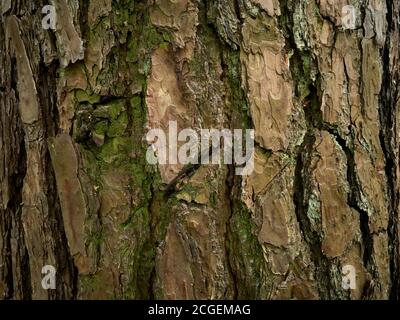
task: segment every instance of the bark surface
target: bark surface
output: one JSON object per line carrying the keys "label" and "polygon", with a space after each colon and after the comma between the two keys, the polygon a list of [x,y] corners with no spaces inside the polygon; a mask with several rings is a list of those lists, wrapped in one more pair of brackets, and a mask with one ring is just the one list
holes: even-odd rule
{"label": "bark surface", "polygon": [[[0,0],[0,298],[7,299],[345,299],[396,299],[400,298],[399,185],[399,1],[369,0],[58,0]],[[236,176],[234,165],[202,165],[187,169],[180,165],[149,165],[146,160],[146,133],[150,127],[168,130],[169,121],[177,121],[178,128],[255,129],[255,170],[250,176]],[[41,269],[47,264],[57,267],[57,290],[43,290]],[[49,4],[55,6],[57,14],[56,30],[42,29],[42,7]],[[342,288],[342,267],[351,264],[357,272],[355,291]],[[342,6],[353,5],[356,9],[356,28],[348,31],[342,26]]]}

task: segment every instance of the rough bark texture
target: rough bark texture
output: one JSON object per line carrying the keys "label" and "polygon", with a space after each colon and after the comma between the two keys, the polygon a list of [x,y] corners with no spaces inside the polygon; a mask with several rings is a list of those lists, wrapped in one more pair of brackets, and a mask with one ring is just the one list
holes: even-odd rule
{"label": "rough bark texture", "polygon": [[[58,15],[56,31],[41,29],[43,0],[1,0],[0,35],[0,297],[6,299],[97,299],[102,298],[159,299],[396,299],[400,297],[399,212],[399,0],[351,0],[52,0]],[[232,165],[199,166],[187,171],[180,165],[151,166],[145,160],[147,145],[144,138],[148,128],[165,128],[170,120],[176,120],[179,128],[255,128],[255,170],[251,176],[236,176]],[[357,8],[356,30],[344,30],[341,25],[341,8],[349,3]],[[342,288],[342,265],[353,264],[357,272],[357,290],[347,291]],[[57,268],[57,290],[42,290],[42,266],[53,265]]]}

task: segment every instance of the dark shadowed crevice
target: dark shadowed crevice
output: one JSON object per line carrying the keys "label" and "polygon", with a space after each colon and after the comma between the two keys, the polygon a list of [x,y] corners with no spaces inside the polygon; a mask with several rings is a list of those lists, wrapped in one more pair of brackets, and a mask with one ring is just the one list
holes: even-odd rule
{"label": "dark shadowed crevice", "polygon": [[[4,121],[0,126],[1,130],[0,135],[1,143],[4,147],[1,156],[8,160],[8,163],[4,163],[6,167],[3,173],[5,173],[4,180],[7,184],[9,198],[7,203],[3,203],[4,209],[0,209],[0,232],[3,239],[3,252],[0,252],[0,259],[4,261],[2,278],[5,282],[5,286],[2,299],[13,299],[18,298],[27,299],[31,299],[31,289],[29,257],[25,244],[24,233],[22,222],[22,203],[23,183],[26,172],[26,161],[25,136],[22,127],[22,122],[19,116],[18,103],[19,98],[17,88],[17,67],[15,58],[5,56],[6,52],[3,47],[5,43],[3,29],[1,24],[0,29],[0,53],[3,57],[1,63],[5,62],[4,69],[9,71],[9,78],[6,73],[0,73],[0,84],[6,84],[6,88],[4,92],[0,93],[0,120]],[[2,197],[2,201],[6,200]],[[6,76],[4,79],[2,75]]]}
{"label": "dark shadowed crevice", "polygon": [[[225,182],[225,197],[227,212],[225,231],[225,248],[228,272],[232,278],[230,282],[233,290],[233,299],[261,299],[267,296],[265,288],[269,286],[268,280],[264,278],[267,273],[262,247],[258,240],[256,233],[256,227],[251,212],[242,201],[242,177],[235,174],[236,165],[227,165],[227,170]],[[221,79],[225,84],[227,97],[229,102],[226,114],[226,122],[225,126],[231,130],[236,129],[254,129],[253,121],[249,113],[249,104],[246,93],[243,88],[242,77],[242,66],[240,56],[240,49],[242,37],[242,18],[240,10],[240,1],[235,1],[229,6],[225,0],[219,1],[205,1],[200,11],[202,18],[202,23],[208,23],[204,28],[210,28],[209,33],[219,42],[222,71]]]}
{"label": "dark shadowed crevice", "polygon": [[383,63],[383,80],[380,98],[379,110],[380,120],[380,139],[385,161],[386,182],[389,218],[388,243],[390,262],[391,286],[390,299],[400,299],[400,277],[399,248],[400,244],[399,233],[399,194],[396,167],[397,167],[395,150],[398,149],[396,115],[399,96],[399,70],[397,65],[393,65],[392,59],[399,54],[399,44],[392,40],[399,31],[399,6],[398,2],[394,1],[388,4],[388,11],[387,16],[388,28],[386,42],[382,53]]}
{"label": "dark shadowed crevice", "polygon": [[[235,178],[235,167],[232,165],[228,165],[228,170],[226,178],[226,198],[228,201],[229,215],[226,221],[226,233],[231,232],[230,225],[232,221],[232,217],[234,214],[234,208],[235,204],[233,198],[238,196],[238,189],[235,185],[235,180],[242,180]],[[229,255],[232,254],[229,250],[230,246],[229,242],[230,238],[228,234],[225,238],[225,249],[227,257],[227,265],[229,273],[232,277],[233,291],[233,298],[234,300],[238,299],[239,292],[238,291],[238,287],[239,281],[233,265]]]}
{"label": "dark shadowed crevice", "polygon": [[[48,222],[55,244],[55,256],[57,267],[57,272],[63,285],[58,287],[55,292],[49,292],[52,299],[74,299],[77,295],[77,271],[72,257],[70,252],[65,230],[61,207],[54,170],[51,159],[49,150],[45,150],[43,155],[44,159],[46,182],[46,190],[43,190],[46,195],[49,218]],[[59,118],[58,109],[56,104],[57,98],[56,94],[57,90],[53,75],[57,73],[59,66],[58,62],[54,62],[47,66],[41,62],[39,66],[37,83],[38,91],[38,98],[40,102],[43,126],[43,133],[46,140],[53,138],[59,133]]]}
{"label": "dark shadowed crevice", "polygon": [[[313,154],[315,149],[316,136],[323,128],[323,118],[321,109],[321,90],[318,75],[316,80],[311,77],[311,65],[317,63],[316,59],[313,55],[307,48],[299,49],[296,44],[294,37],[294,10],[292,1],[281,1],[281,15],[279,21],[280,26],[283,31],[286,38],[286,52],[293,52],[290,61],[290,68],[295,86],[295,93],[298,104],[303,106],[304,113],[306,124],[306,132],[302,143],[297,148],[294,181],[293,201],[295,206],[295,211],[296,217],[302,236],[309,248],[310,252],[310,256],[314,266],[313,272],[320,299],[341,299],[348,298],[348,294],[338,287],[333,276],[333,268],[339,263],[334,259],[330,259],[325,256],[322,250],[322,241],[320,231],[314,229],[307,213],[309,209],[309,202],[312,192],[312,173],[314,169],[312,165]],[[317,71],[317,66],[314,66]]]}
{"label": "dark shadowed crevice", "polygon": [[338,287],[333,276],[333,271],[332,267],[340,263],[335,259],[330,259],[326,257],[322,250],[322,245],[321,234],[313,229],[312,225],[307,213],[309,209],[309,202],[311,194],[312,174],[314,169],[312,166],[313,153],[315,148],[316,136],[317,132],[324,130],[322,123],[322,113],[320,109],[320,90],[312,84],[309,87],[309,95],[305,99],[306,105],[304,109],[307,126],[307,131],[302,144],[298,149],[295,171],[294,184],[294,200],[296,216],[300,229],[305,240],[309,245],[311,256],[315,269],[315,274],[318,291],[321,299],[339,299],[348,298],[349,293],[342,290],[342,288]]}
{"label": "dark shadowed crevice", "polygon": [[[24,135],[21,129],[21,138],[19,153],[17,154],[19,166],[17,171],[12,174],[9,178],[10,197],[7,209],[4,213],[8,216],[5,221],[7,253],[5,251],[6,264],[8,272],[8,295],[4,298],[9,299],[13,299],[17,295],[24,299],[31,299],[30,269],[29,264],[29,256],[25,246],[24,233],[21,217],[22,211],[21,202],[22,204],[22,194],[23,182],[26,171],[26,157],[25,144],[23,138]],[[18,263],[18,268],[13,268],[13,264]],[[16,253],[17,257],[11,255],[12,251]],[[18,261],[12,262],[12,258],[17,258]],[[13,273],[13,269],[18,273],[18,275]],[[20,278],[18,282],[16,280]]]}
{"label": "dark shadowed crevice", "polygon": [[[326,127],[326,129],[334,138],[346,155],[347,163],[347,178],[350,189],[350,192],[348,196],[348,205],[359,213],[360,219],[360,227],[363,249],[362,257],[364,266],[373,277],[375,274],[375,265],[373,259],[373,237],[370,230],[369,223],[369,215],[367,211],[361,207],[362,202],[362,194],[357,174],[353,148],[349,147],[346,141],[338,134],[336,130]],[[354,133],[351,133],[352,141],[354,138]],[[352,132],[351,127],[350,130]]]}
{"label": "dark shadowed crevice", "polygon": [[9,203],[14,207],[9,209],[14,215],[14,227],[17,227],[18,241],[18,248],[20,261],[20,266],[21,286],[20,290],[23,299],[30,299],[32,294],[30,271],[29,257],[27,249],[25,245],[24,232],[21,216],[22,214],[22,197],[23,183],[26,172],[26,152],[23,132],[21,129],[21,137],[20,152],[18,162],[21,166],[19,167],[16,176],[12,176],[10,180],[15,189],[12,191],[12,198]]}
{"label": "dark shadowed crevice", "polygon": [[330,262],[325,256],[322,251],[320,235],[316,231],[312,229],[311,223],[307,215],[310,192],[310,176],[312,171],[311,164],[313,150],[316,139],[314,131],[308,131],[302,144],[299,149],[296,161],[294,183],[294,193],[293,197],[295,208],[296,217],[302,234],[309,247],[315,270],[315,274],[319,295],[323,299],[335,298],[333,291],[334,289],[331,284],[329,269]]}

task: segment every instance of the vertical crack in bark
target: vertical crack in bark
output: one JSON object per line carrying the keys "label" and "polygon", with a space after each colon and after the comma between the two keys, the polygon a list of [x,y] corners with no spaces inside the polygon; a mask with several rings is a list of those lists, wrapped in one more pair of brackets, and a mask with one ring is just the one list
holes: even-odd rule
{"label": "vertical crack in bark", "polygon": [[1,279],[3,283],[2,290],[1,294],[2,294],[1,298],[7,300],[12,299],[14,291],[12,267],[11,244],[11,233],[12,227],[10,214],[6,210],[2,210],[0,223],[2,240],[2,251],[0,252],[2,260],[2,270]]}
{"label": "vertical crack in bark", "polygon": [[[388,12],[387,16],[388,28],[386,41],[382,56],[383,58],[383,81],[380,99],[379,111],[380,117],[380,138],[381,144],[385,158],[385,171],[386,175],[389,218],[388,243],[390,262],[391,286],[390,299],[400,299],[399,247],[400,246],[399,235],[399,191],[397,188],[398,178],[396,172],[397,167],[395,149],[397,146],[397,131],[396,115],[399,96],[398,88],[399,78],[398,66],[392,64],[392,59],[398,58],[399,48],[399,44],[392,40],[399,31],[399,24],[398,19],[399,4],[394,1],[388,5]],[[394,63],[399,63],[395,59]]]}
{"label": "vertical crack in bark", "polygon": [[[357,175],[353,144],[355,134],[351,124],[349,127],[350,136],[349,134],[350,141],[349,143],[343,138],[339,134],[335,127],[323,121],[321,110],[317,107],[321,104],[319,101],[311,102],[312,108],[308,109],[306,107],[306,118],[308,123],[315,129],[322,131],[326,131],[333,136],[338,144],[346,155],[347,169],[346,175],[350,191],[347,202],[349,206],[358,212],[360,217],[360,229],[363,247],[362,258],[364,266],[374,279],[376,276],[376,268],[373,256],[373,236],[371,232],[369,224],[370,224],[368,212],[361,207],[362,199],[362,190]],[[370,295],[369,283],[367,282],[365,287],[363,296]],[[315,90],[311,90],[311,95],[315,100],[318,95],[317,91],[313,93]],[[308,203],[303,200],[303,204]],[[329,261],[324,262],[329,264]],[[317,258],[319,255],[318,251]]]}
{"label": "vertical crack in bark", "polygon": [[19,288],[22,299],[31,299],[32,293],[30,273],[29,255],[25,243],[24,233],[21,216],[22,214],[22,197],[23,183],[26,171],[26,154],[23,130],[21,130],[20,154],[18,156],[18,164],[21,164],[21,167],[18,167],[18,171],[15,175],[11,177],[10,181],[13,187],[11,193],[12,197],[10,200],[11,207],[9,212],[13,214],[14,225],[10,228],[17,228],[18,239],[15,239],[19,242],[17,244],[20,257],[19,265],[21,280],[21,288]]}
{"label": "vertical crack in bark", "polygon": [[[376,268],[373,257],[373,237],[369,225],[369,216],[367,211],[363,209],[360,205],[362,202],[362,193],[358,179],[356,170],[356,166],[354,156],[354,152],[351,147],[349,147],[344,139],[334,130],[332,128],[326,127],[326,129],[335,139],[345,153],[347,161],[347,178],[350,189],[350,192],[348,196],[348,205],[359,213],[360,219],[360,229],[362,238],[363,250],[362,257],[364,266],[374,278],[376,275]],[[354,133],[350,125],[351,138],[353,142],[354,137]],[[368,286],[364,289],[367,290]]]}
{"label": "vertical crack in bark", "polygon": [[[335,265],[336,261],[328,259],[324,254],[322,250],[322,242],[320,236],[312,227],[311,222],[307,214],[309,205],[312,168],[311,169],[312,154],[315,146],[316,138],[315,134],[317,130],[322,130],[323,117],[322,116],[320,96],[319,79],[311,79],[303,60],[302,56],[308,56],[309,59],[316,60],[307,49],[300,50],[297,46],[294,37],[293,27],[294,27],[292,2],[284,1],[281,4],[281,17],[279,23],[286,36],[286,50],[293,53],[290,63],[291,72],[294,79],[295,84],[304,83],[308,83],[309,94],[301,101],[297,102],[304,106],[304,110],[306,123],[306,132],[302,144],[297,148],[297,152],[295,169],[293,198],[296,216],[302,236],[309,247],[311,258],[313,262],[317,288],[320,298],[325,299],[335,299],[348,297],[349,293],[346,293],[335,285],[335,281],[332,277],[331,266]],[[297,98],[301,98],[301,92],[296,87],[296,94]],[[298,80],[299,73],[303,78]]]}
{"label": "vertical crack in bark", "polygon": [[225,230],[226,234],[225,239],[225,250],[227,258],[227,264],[229,273],[232,277],[233,291],[233,298],[234,300],[238,299],[238,279],[233,266],[231,260],[230,254],[232,254],[229,249],[229,244],[230,238],[228,234],[231,232],[230,225],[232,222],[232,218],[234,214],[234,197],[237,196],[237,188],[235,188],[235,173],[235,169],[233,165],[228,165],[228,171],[226,179],[226,196],[228,201],[229,215],[226,221],[226,225]]}
{"label": "vertical crack in bark", "polygon": [[[49,217],[48,221],[49,225],[55,245],[54,252],[57,265],[57,274],[64,285],[58,286],[56,293],[50,292],[53,299],[67,299],[76,298],[77,294],[77,271],[72,257],[69,248],[68,242],[66,237],[59,196],[56,181],[55,174],[48,148],[43,154],[45,169],[45,173],[47,184],[46,195],[49,211]],[[57,136],[59,128],[59,119],[58,110],[56,104],[57,99],[56,94],[56,85],[52,78],[59,66],[57,63],[52,63],[49,67],[42,64],[39,65],[38,82],[37,86],[39,91],[38,94],[42,108],[43,122],[43,131],[46,140]]]}
{"label": "vertical crack in bark", "polygon": [[[225,248],[228,271],[232,278],[231,285],[233,289],[233,299],[258,299],[264,297],[263,289],[267,284],[264,279],[266,264],[263,254],[263,249],[254,232],[255,224],[248,208],[243,204],[241,192],[242,178],[235,175],[235,165],[226,165],[228,169],[225,181],[225,198],[228,213],[225,230]],[[226,124],[230,130],[237,129],[247,129],[254,128],[253,121],[248,112],[248,103],[241,76],[242,72],[241,68],[240,47],[242,40],[242,34],[243,20],[241,15],[239,1],[234,1],[231,8],[225,0],[221,0],[216,2],[206,1],[200,11],[203,16],[202,20],[210,27],[215,38],[219,43],[222,69],[221,80],[226,84],[226,95],[229,100],[228,109],[226,113]],[[245,261],[251,256],[251,262]]]}
{"label": "vertical crack in bark", "polygon": [[[310,182],[309,178],[311,167],[312,153],[315,142],[315,134],[313,131],[313,126],[310,126],[303,142],[299,149],[296,161],[294,184],[294,196],[295,212],[300,229],[305,240],[308,243],[311,255],[311,258],[314,264],[316,281],[320,297],[323,299],[330,299],[337,298],[337,296],[334,292],[334,288],[331,283],[331,278],[329,268],[330,262],[325,256],[322,251],[321,244],[321,240],[319,234],[312,230],[311,224],[307,214],[309,193],[308,191]],[[308,109],[310,111],[306,111],[309,115],[312,110]],[[311,124],[309,121],[308,123],[309,127]]]}
{"label": "vertical crack in bark", "polygon": [[[10,194],[11,196],[9,200],[7,209],[5,212],[5,231],[7,247],[5,255],[8,272],[8,294],[6,294],[5,299],[12,299],[19,295],[23,299],[31,299],[30,269],[29,264],[29,256],[25,244],[24,234],[21,216],[22,212],[21,207],[23,182],[26,170],[26,156],[24,135],[21,129],[21,140],[18,154],[13,155],[17,157],[18,169],[9,178]],[[14,251],[18,256],[11,255]],[[18,261],[11,261],[14,257]],[[13,248],[13,244],[18,247]]]}
{"label": "vertical crack in bark", "polygon": [[[296,206],[296,212],[300,227],[306,240],[310,247],[317,274],[318,284],[322,298],[334,298],[343,295],[343,293],[337,296],[339,288],[335,288],[330,281],[329,268],[335,261],[331,261],[326,258],[321,250],[321,241],[318,234],[313,232],[307,215],[308,193],[309,182],[307,177],[310,173],[311,155],[315,141],[315,135],[314,130],[325,131],[332,135],[346,155],[347,167],[347,178],[350,189],[347,202],[349,206],[358,212],[360,217],[360,228],[362,240],[362,258],[364,266],[374,279],[376,276],[376,266],[373,257],[373,236],[370,229],[370,219],[367,211],[362,208],[362,190],[357,175],[353,146],[355,135],[352,125],[349,125],[349,142],[340,136],[336,127],[323,121],[322,111],[320,109],[321,101],[312,101],[319,96],[318,94],[322,90],[311,85],[310,95],[305,99],[309,106],[305,108],[305,112],[307,124],[307,133],[298,153],[295,175],[295,190],[294,199]],[[293,62],[302,63],[301,55],[305,53],[297,49],[291,35],[287,38],[291,48],[294,52],[292,59],[292,69],[294,64]],[[281,20],[282,26],[290,30],[293,23],[291,19],[290,11],[286,5],[281,6],[283,15],[288,21]],[[370,296],[370,291],[369,282],[367,282],[364,290],[363,297]],[[325,289],[324,282],[328,285]],[[333,289],[337,292],[333,295]],[[389,88],[388,92],[393,92]],[[391,217],[396,217],[393,213]],[[315,83],[313,80],[309,83]]]}
{"label": "vertical crack in bark", "polygon": [[9,199],[5,204],[5,194],[1,194],[2,208],[0,208],[0,235],[3,239],[3,249],[0,253],[0,258],[3,264],[2,268],[3,273],[0,280],[5,282],[2,294],[4,299],[14,299],[18,298],[27,299],[31,299],[31,286],[29,257],[25,243],[24,233],[21,216],[22,212],[22,195],[23,183],[26,172],[26,161],[25,136],[22,126],[22,122],[18,112],[17,103],[19,99],[17,87],[17,63],[14,57],[6,56],[7,52],[4,48],[6,41],[2,22],[0,25],[0,54],[2,58],[0,63],[3,70],[8,70],[5,72],[0,72],[0,86],[5,89],[0,92],[0,103],[1,107],[0,114],[0,141],[4,149],[2,149],[3,163],[6,167],[0,169],[5,175],[0,177],[7,183]]}

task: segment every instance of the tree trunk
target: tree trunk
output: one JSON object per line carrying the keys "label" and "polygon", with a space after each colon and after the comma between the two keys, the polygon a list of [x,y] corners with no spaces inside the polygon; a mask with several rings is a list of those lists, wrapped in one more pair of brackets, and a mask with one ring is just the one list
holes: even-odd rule
{"label": "tree trunk", "polygon": [[[113,0],[1,0],[0,11],[0,298],[11,299],[384,299],[400,297],[399,192],[399,1],[371,0]],[[176,121],[179,129],[255,129],[254,171],[248,176],[237,176],[233,165],[199,165],[188,169],[180,165],[150,165],[146,159],[147,143],[145,137],[150,127],[168,130],[170,121]],[[56,290],[42,289],[42,267],[48,265],[56,267]],[[49,4],[56,8],[55,30],[44,30],[42,8]],[[355,269],[356,285],[351,291],[342,285],[342,271],[347,265]],[[353,4],[356,18],[354,28],[345,28],[342,7]]]}

